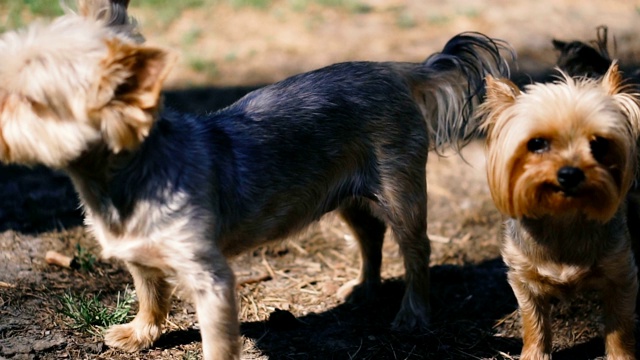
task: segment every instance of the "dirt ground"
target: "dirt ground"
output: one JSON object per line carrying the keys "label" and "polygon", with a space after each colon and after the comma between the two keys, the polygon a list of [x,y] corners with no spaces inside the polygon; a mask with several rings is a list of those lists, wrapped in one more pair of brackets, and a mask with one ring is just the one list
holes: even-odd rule
{"label": "dirt ground", "polygon": [[[301,236],[267,248],[259,248],[232,261],[239,282],[238,291],[244,359],[517,359],[522,344],[515,299],[505,279],[505,267],[499,255],[500,216],[493,206],[485,181],[483,143],[478,139],[463,150],[463,157],[431,155],[427,168],[429,191],[429,233],[432,240],[432,328],[427,333],[397,334],[388,329],[399,304],[403,286],[401,259],[394,241],[386,241],[384,249],[384,295],[369,308],[355,308],[338,300],[336,290],[358,274],[359,258],[345,225],[331,214]],[[149,42],[181,51],[181,60],[167,84],[167,104],[186,110],[209,111],[224,106],[255,87],[334,62],[349,60],[382,60],[419,61],[440,48],[452,36],[461,31],[476,30],[511,42],[520,55],[514,73],[522,83],[547,73],[554,61],[551,38],[588,40],[595,37],[595,27],[606,23],[617,40],[617,53],[626,67],[635,68],[640,48],[636,35],[640,16],[640,2],[628,0],[586,3],[578,0],[540,1],[479,0],[475,1],[372,0],[360,2],[361,7],[323,6],[311,2],[301,10],[290,1],[277,1],[267,9],[237,8],[225,5],[190,11],[169,21],[156,19],[152,10],[137,8],[132,0],[132,14],[137,17]],[[162,338],[152,349],[129,355],[106,347],[101,336],[72,330],[66,317],[59,312],[61,297],[65,292],[99,294],[103,304],[114,305],[117,293],[131,286],[131,277],[117,261],[99,261],[92,272],[66,269],[45,264],[43,255],[50,249],[72,256],[78,244],[97,255],[101,251],[82,227],[76,196],[66,176],[41,168],[0,167],[0,359],[199,359],[200,340],[193,306],[176,298]],[[574,301],[554,305],[554,359],[596,359],[605,353],[598,323],[600,307],[596,297],[589,294]],[[203,70],[198,64],[212,66],[214,71]]]}

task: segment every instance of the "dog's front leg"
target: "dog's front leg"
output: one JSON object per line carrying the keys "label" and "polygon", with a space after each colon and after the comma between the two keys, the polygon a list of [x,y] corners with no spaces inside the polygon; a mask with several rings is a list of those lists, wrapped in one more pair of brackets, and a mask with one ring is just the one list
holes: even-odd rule
{"label": "dog's front leg", "polygon": [[510,270],[508,274],[509,282],[517,299],[522,320],[523,346],[520,360],[547,360],[551,359],[552,344],[552,339],[550,319],[550,308],[549,299],[543,294],[537,294],[533,292],[529,286],[528,279],[523,279],[518,275],[516,271]]}
{"label": "dog's front leg", "polygon": [[638,289],[637,275],[637,271],[633,257],[630,251],[624,261],[615,261],[603,266],[604,270],[608,280],[603,293],[604,311],[604,325],[607,359],[610,360],[626,360],[635,359],[635,338],[634,334],[635,324],[635,308]]}
{"label": "dog's front leg", "polygon": [[160,270],[132,263],[126,263],[133,278],[140,309],[134,320],[126,324],[114,326],[108,329],[105,335],[105,343],[109,346],[132,352],[150,347],[160,336],[163,323],[169,311],[171,302],[171,287],[166,280],[164,274]]}
{"label": "dog's front leg", "polygon": [[234,360],[240,358],[241,345],[239,331],[239,325],[235,289],[235,279],[232,271],[223,255],[213,248],[208,255],[200,254],[190,261],[185,261],[178,267],[177,272],[180,284],[184,284],[195,305],[202,338],[203,360]]}

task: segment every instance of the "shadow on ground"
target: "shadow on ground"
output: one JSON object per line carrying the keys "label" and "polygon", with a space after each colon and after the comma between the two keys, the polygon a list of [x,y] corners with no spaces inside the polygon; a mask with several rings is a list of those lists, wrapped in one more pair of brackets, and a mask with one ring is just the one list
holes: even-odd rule
{"label": "shadow on ground", "polygon": [[[242,335],[251,341],[262,356],[272,359],[437,359],[494,358],[500,353],[518,353],[521,346],[520,339],[496,337],[494,326],[498,320],[513,312],[516,308],[516,302],[506,281],[504,266],[501,259],[493,259],[477,265],[462,266],[435,266],[432,270],[432,294],[433,310],[432,327],[430,331],[410,333],[398,333],[390,331],[390,325],[399,307],[404,288],[402,280],[394,279],[384,282],[380,296],[367,306],[359,307],[349,304],[343,304],[320,313],[312,313],[296,318],[287,311],[275,310],[266,321],[246,322],[241,325]],[[170,348],[188,343],[200,341],[200,334],[195,330],[168,332],[155,344],[159,348]]]}
{"label": "shadow on ground", "polygon": [[433,313],[431,330],[426,332],[402,333],[390,332],[390,325],[400,305],[403,289],[403,282],[397,279],[385,281],[380,295],[370,306],[358,308],[350,304],[343,304],[320,314],[311,313],[296,319],[280,315],[284,312],[273,312],[267,321],[243,323],[241,328],[244,336],[253,340],[263,354],[274,359],[435,359],[493,358],[499,351],[517,353],[521,345],[517,340],[495,337],[493,327],[497,320],[515,311],[516,302],[506,281],[504,265],[499,258],[476,265],[460,266],[436,266],[432,268],[432,299]]}

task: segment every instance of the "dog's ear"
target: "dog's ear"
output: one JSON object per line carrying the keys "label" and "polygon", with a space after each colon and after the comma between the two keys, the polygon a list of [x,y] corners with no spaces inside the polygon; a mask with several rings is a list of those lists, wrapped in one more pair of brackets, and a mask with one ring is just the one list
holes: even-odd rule
{"label": "dog's ear", "polygon": [[622,90],[623,84],[623,78],[618,66],[617,62],[614,61],[609,68],[605,74],[602,79],[602,85],[609,95],[613,95],[618,93]]}
{"label": "dog's ear", "polygon": [[176,58],[173,53],[161,49],[135,44],[127,43],[114,39],[108,41],[109,55],[102,63],[101,75],[93,96],[90,100],[91,118],[99,123],[103,138],[111,150],[116,153],[124,149],[129,150],[136,148],[148,134],[153,124],[159,106],[162,86]]}
{"label": "dog's ear", "polygon": [[495,79],[491,75],[487,75],[486,79],[487,95],[487,100],[500,103],[513,103],[516,97],[520,94],[520,90],[514,83],[507,79],[503,78]]}
{"label": "dog's ear", "polygon": [[556,39],[552,39],[552,43],[555,50],[562,51],[564,50],[567,45],[567,42],[561,41]]}
{"label": "dog's ear", "polygon": [[601,84],[607,93],[612,96],[614,100],[618,105],[629,121],[629,125],[636,135],[640,133],[640,94],[635,91],[636,87],[625,82],[616,60],[613,62],[601,80]]}
{"label": "dog's ear", "polygon": [[495,118],[506,109],[515,103],[516,97],[520,94],[520,90],[514,83],[507,79],[503,78],[497,79],[488,74],[485,80],[486,80],[486,97],[484,102],[480,108],[480,115],[484,117],[484,120],[481,128],[486,131],[490,131]]}

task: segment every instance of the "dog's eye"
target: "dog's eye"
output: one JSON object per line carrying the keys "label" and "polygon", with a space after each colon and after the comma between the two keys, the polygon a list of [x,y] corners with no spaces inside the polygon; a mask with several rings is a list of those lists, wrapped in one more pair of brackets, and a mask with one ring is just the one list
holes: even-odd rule
{"label": "dog's eye", "polygon": [[548,140],[544,138],[534,138],[530,140],[529,140],[527,144],[527,148],[529,152],[536,153],[541,153],[545,152],[549,149],[550,145],[549,140]]}
{"label": "dog's eye", "polygon": [[609,140],[601,137],[596,137],[590,141],[590,146],[592,154],[596,161],[601,162],[604,158],[608,152],[610,147]]}

